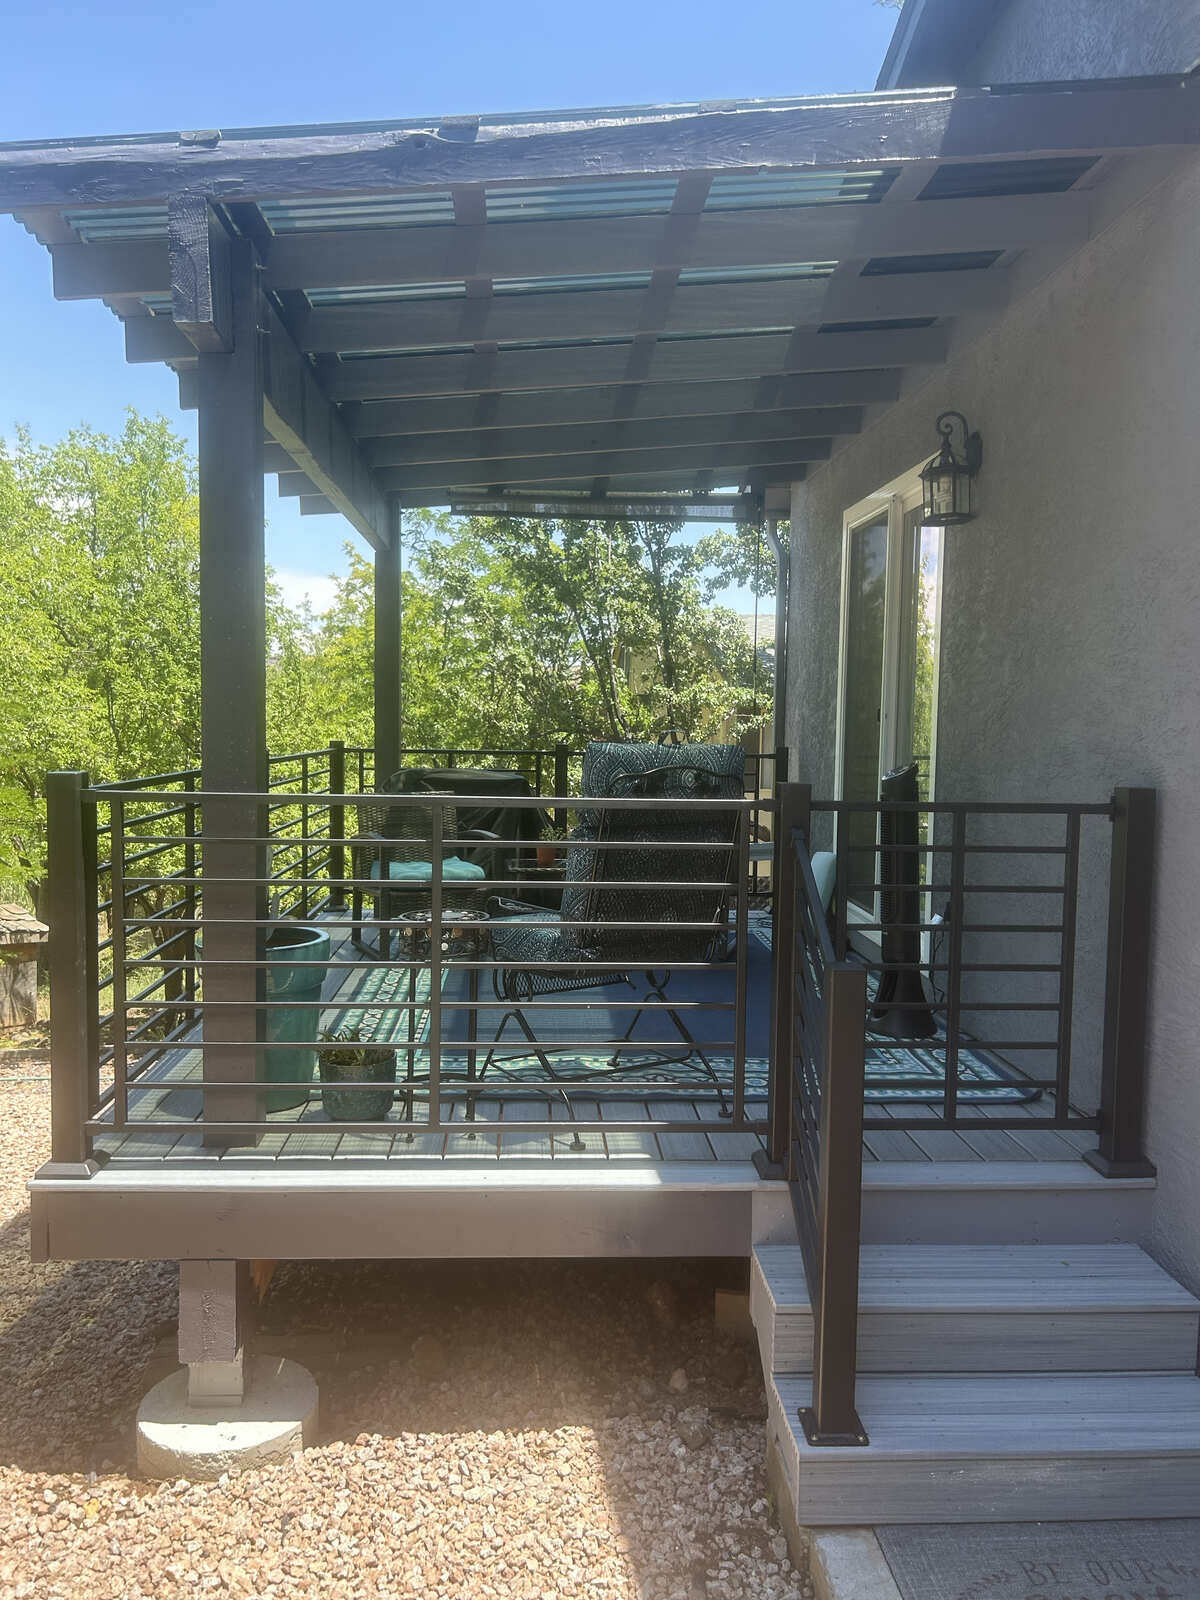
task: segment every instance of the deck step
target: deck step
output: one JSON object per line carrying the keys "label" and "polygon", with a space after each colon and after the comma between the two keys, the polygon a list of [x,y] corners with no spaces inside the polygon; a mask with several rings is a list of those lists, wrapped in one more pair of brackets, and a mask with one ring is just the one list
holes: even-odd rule
{"label": "deck step", "polygon": [[1186,1375],[1085,1374],[965,1377],[961,1374],[865,1377],[858,1382],[858,1412],[871,1443],[865,1447],[811,1447],[797,1422],[797,1408],[810,1402],[810,1385],[802,1375],[769,1379],[769,1425],[782,1462],[793,1513],[801,1526],[927,1522],[1029,1521],[1192,1516],[1200,1502],[1200,1380]]}
{"label": "deck step", "polygon": [[[1136,1245],[864,1245],[861,1250],[858,1369],[863,1374],[911,1373],[1194,1372],[1200,1331],[1200,1303]],[[752,1264],[751,1307],[766,1373],[803,1374],[812,1366],[812,1320],[800,1249],[796,1246],[758,1246]]]}

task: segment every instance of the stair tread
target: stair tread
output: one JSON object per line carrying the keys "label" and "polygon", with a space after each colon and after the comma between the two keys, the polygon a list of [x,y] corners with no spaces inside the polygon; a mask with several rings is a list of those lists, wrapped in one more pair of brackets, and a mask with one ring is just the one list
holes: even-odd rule
{"label": "stair tread", "polygon": [[[1170,1311],[1200,1315],[1200,1301],[1135,1244],[1057,1246],[1027,1245],[863,1245],[860,1256],[860,1313],[889,1312],[917,1313],[970,1312]],[[799,1246],[758,1246],[754,1252],[777,1314],[806,1314],[810,1307]]]}
{"label": "stair tread", "polygon": [[866,1472],[874,1461],[890,1456],[1036,1459],[1074,1457],[1200,1455],[1200,1380],[1190,1375],[1089,1374],[872,1376],[859,1378],[856,1400],[859,1415],[871,1441],[869,1448],[808,1447],[796,1417],[797,1408],[810,1403],[811,1386],[807,1378],[776,1375],[771,1381],[776,1400],[806,1461],[813,1464],[856,1459]]}

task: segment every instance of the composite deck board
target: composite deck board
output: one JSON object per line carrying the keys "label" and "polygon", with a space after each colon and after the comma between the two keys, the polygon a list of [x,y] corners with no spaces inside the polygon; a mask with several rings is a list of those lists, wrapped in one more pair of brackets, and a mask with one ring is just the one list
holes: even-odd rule
{"label": "composite deck board", "polygon": [[661,1132],[656,1135],[662,1159],[666,1161],[715,1161],[712,1147],[703,1130],[698,1109],[693,1102],[678,1100],[650,1100],[647,1105],[654,1120],[695,1121],[697,1131],[679,1133]]}
{"label": "composite deck board", "polygon": [[903,1129],[924,1158],[933,1161],[964,1161],[979,1162],[984,1158],[955,1130],[936,1126],[940,1114],[931,1106],[916,1103],[901,1109],[884,1108],[891,1114],[909,1116],[930,1122],[930,1129]]}
{"label": "composite deck board", "polygon": [[[630,1160],[657,1161],[661,1155],[654,1132],[643,1134],[619,1131],[611,1132],[605,1129],[603,1136],[610,1160]],[[630,1099],[605,1100],[600,1102],[600,1113],[602,1121],[622,1122],[651,1121],[650,1113],[645,1101]]]}
{"label": "composite deck board", "polygon": [[[862,1374],[905,1372],[1194,1372],[1200,1303],[1135,1246],[895,1245],[862,1247],[859,1293],[858,1368]],[[753,1254],[751,1305],[766,1369],[778,1373],[807,1372],[812,1365],[813,1321],[801,1254],[796,1246],[759,1246]]]}
{"label": "composite deck board", "polygon": [[445,1149],[445,1160],[497,1160],[499,1153],[500,1135],[493,1125],[500,1121],[500,1107],[495,1101],[479,1101],[475,1106],[473,1120],[468,1118],[465,1102],[455,1100],[448,1120]]}
{"label": "composite deck board", "polygon": [[[759,1135],[750,1131],[731,1131],[728,1120],[721,1115],[721,1106],[714,1100],[695,1103],[698,1114],[703,1123],[715,1125],[709,1131],[711,1145],[716,1162],[744,1162],[752,1159],[758,1151],[765,1147]],[[765,1115],[765,1103],[760,1101],[746,1101],[746,1116],[757,1119]]]}
{"label": "composite deck board", "polygon": [[553,1144],[551,1133],[505,1127],[506,1121],[545,1120],[544,1102],[539,1098],[534,1100],[502,1100],[497,1103],[501,1124],[499,1144],[499,1157],[502,1162],[550,1162],[553,1158]]}

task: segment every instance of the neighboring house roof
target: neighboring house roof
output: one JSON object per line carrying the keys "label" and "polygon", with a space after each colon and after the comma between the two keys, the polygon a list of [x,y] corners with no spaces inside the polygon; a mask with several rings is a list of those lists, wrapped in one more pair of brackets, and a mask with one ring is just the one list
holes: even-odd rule
{"label": "neighboring house roof", "polygon": [[880,90],[906,87],[954,85],[964,82],[964,69],[1010,0],[905,0],[875,86]]}

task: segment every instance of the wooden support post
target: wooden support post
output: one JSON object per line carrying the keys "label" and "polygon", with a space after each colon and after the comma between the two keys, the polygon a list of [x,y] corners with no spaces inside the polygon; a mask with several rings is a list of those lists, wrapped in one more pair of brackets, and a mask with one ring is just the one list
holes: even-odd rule
{"label": "wooden support post", "polygon": [[[263,382],[258,312],[259,290],[256,264],[249,241],[234,241],[229,249],[233,347],[229,353],[205,353],[199,359],[199,444],[202,767],[203,789],[244,795],[265,792],[267,784],[265,705],[265,566],[262,464]],[[266,930],[253,924],[266,918],[265,857],[265,807],[252,799],[209,800],[202,807],[202,832],[214,838],[205,847],[203,1000],[222,1004],[203,1008],[204,1077],[255,1083],[263,1018],[264,973],[255,967],[221,964],[263,960]],[[255,1120],[261,1097],[233,1088],[206,1090],[203,1113],[207,1121]],[[213,1131],[207,1138],[213,1144],[246,1143],[247,1137]]]}
{"label": "wooden support post", "polygon": [[390,539],[387,546],[375,551],[374,612],[374,725],[376,789],[400,766],[402,748],[401,573],[401,512],[394,502],[389,502]]}
{"label": "wooden support post", "polygon": [[798,835],[806,849],[810,826],[811,786],[785,782],[776,787],[774,886],[772,1009],[769,1091],[770,1125],[765,1159],[760,1152],[755,1161],[763,1177],[789,1176],[791,1137],[791,1110],[794,1040],[794,954],[796,893],[795,842]]}
{"label": "wooden support post", "polygon": [[1097,1171],[1112,1178],[1155,1176],[1155,1166],[1146,1159],[1143,1143],[1147,1009],[1155,847],[1156,790],[1127,787],[1114,791],[1104,1031],[1103,1036],[1099,1149],[1084,1156]]}
{"label": "wooden support post", "polygon": [[87,775],[74,770],[49,773],[46,784],[47,801],[49,957],[52,1006],[51,1035],[51,1163],[42,1169],[43,1175],[88,1177],[96,1168],[91,1156],[91,1140],[84,1126],[90,1111],[98,1065],[95,903],[95,807],[82,804],[81,791],[87,786]]}
{"label": "wooden support post", "polygon": [[180,1363],[188,1366],[188,1405],[240,1406],[244,1393],[244,1359],[249,1307],[249,1261],[211,1260],[180,1260],[179,1285],[178,1354]]}
{"label": "wooden support post", "polygon": [[230,237],[205,195],[189,194],[171,196],[168,203],[169,264],[174,325],[198,351],[228,352],[233,348],[229,261]]}

